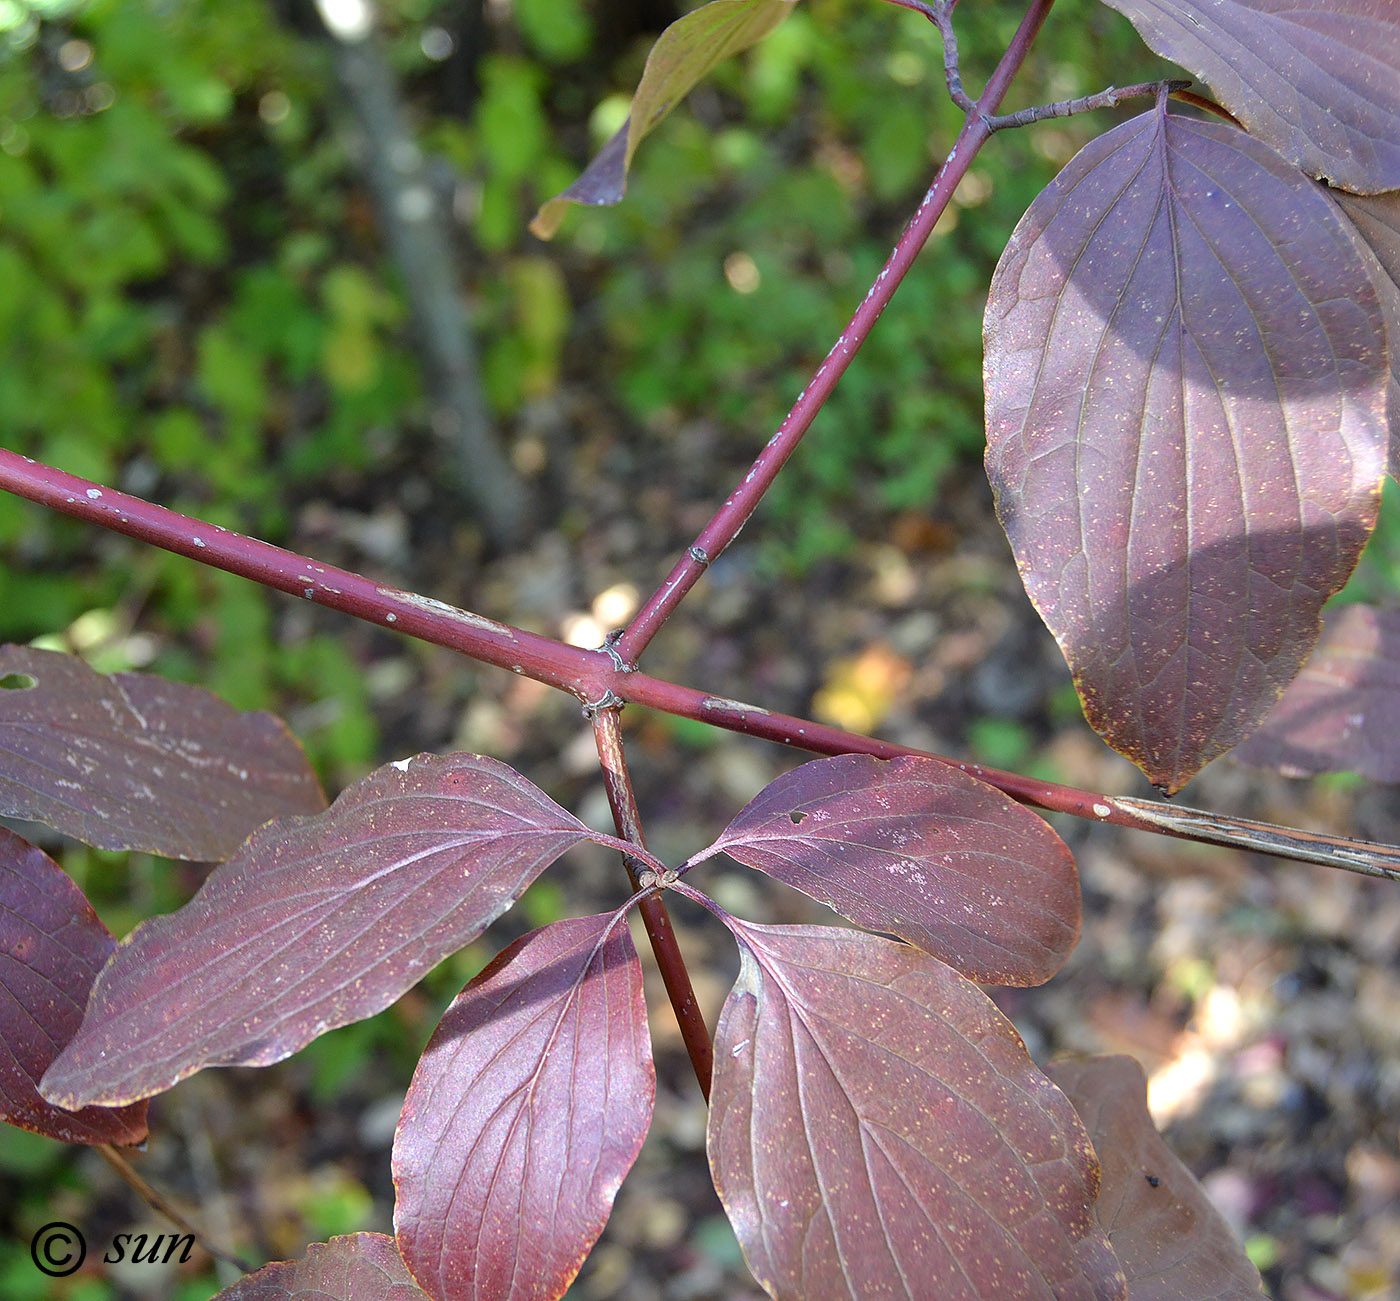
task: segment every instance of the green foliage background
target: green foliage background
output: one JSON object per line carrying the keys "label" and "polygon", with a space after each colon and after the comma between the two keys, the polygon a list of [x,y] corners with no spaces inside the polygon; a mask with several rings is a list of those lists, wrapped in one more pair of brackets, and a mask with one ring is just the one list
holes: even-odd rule
{"label": "green foliage background", "polygon": [[[318,497],[370,500],[386,461],[422,435],[427,413],[402,301],[346,145],[328,49],[310,6],[247,0],[0,0],[0,425],[9,447],[277,542],[297,503]],[[516,0],[471,17],[432,0],[395,0],[381,14],[424,143],[457,193],[464,286],[483,353],[482,381],[507,446],[526,407],[586,373],[644,439],[667,437],[695,416],[721,422],[740,466],[771,432],[869,283],[957,130],[957,115],[943,93],[937,33],[919,16],[866,0],[811,0],[747,58],[726,66],[643,147],[623,206],[574,214],[552,247],[525,232],[535,206],[563,186],[622,116],[653,36],[676,11],[663,4],[626,14],[583,0]],[[1001,138],[925,256],[768,504],[770,565],[793,576],[893,509],[929,507],[980,454],[980,304],[997,252],[1031,196],[1102,122],[1074,121]],[[0,503],[0,638],[55,636],[111,669],[133,654],[118,634],[139,602],[145,623],[168,629],[152,668],[202,680],[242,707],[337,692],[337,724],[307,738],[332,780],[372,762],[376,739],[357,671],[330,641],[278,647],[264,594],[176,559],[110,541],[95,549],[91,532],[7,500]],[[1101,6],[1065,4],[1041,42],[1019,93],[1024,98],[1072,96],[1155,68],[1122,20]],[[1017,4],[968,4],[959,16],[970,85],[987,73],[1019,17]]]}

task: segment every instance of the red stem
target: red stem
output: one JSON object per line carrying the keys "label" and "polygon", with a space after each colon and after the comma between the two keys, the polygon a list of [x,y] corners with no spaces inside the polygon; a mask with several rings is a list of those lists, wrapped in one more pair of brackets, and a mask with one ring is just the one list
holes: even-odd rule
{"label": "red stem", "polygon": [[1017,30],[977,102],[977,108],[980,114],[995,114],[1012,81],[1024,62],[1031,45],[1047,18],[1054,0],[1031,0]]}
{"label": "red stem", "polygon": [[1026,15],[925,196],[867,294],[806,387],[745,476],[613,645],[625,663],[633,664],[706,569],[737,536],[835,388],[927,240],[977,153],[991,134],[986,118],[996,111],[1054,0],[1032,0]]}
{"label": "red stem", "polygon": [[326,564],[49,467],[5,449],[0,449],[0,488],[63,513],[392,630],[401,631],[591,700],[600,698],[599,680],[614,672],[613,661],[605,653],[573,647]]}
{"label": "red stem", "polygon": [[713,516],[658,589],[650,596],[617,640],[614,646],[628,665],[636,660],[707,568],[737,536],[835,388],[919,252],[989,132],[978,119],[968,118],[935,180],[871,288],[806,387],[745,476]]}
{"label": "red stem", "polygon": [[[713,1061],[713,1046],[701,1012],[662,896],[655,892],[642,898],[637,905],[703,1096],[709,1101]],[[607,794],[619,837],[645,849],[640,817],[622,745],[618,707],[595,710],[592,721]],[[634,890],[639,888],[636,861],[624,855],[623,860]]]}
{"label": "red stem", "polygon": [[966,771],[1018,800],[1037,807],[1141,830],[1389,876],[1400,867],[1400,848],[1361,841],[1341,841],[1185,808],[1116,798],[1025,777],[862,736],[808,720],[780,714],[620,668],[608,652],[583,650],[397,589],[149,503],[0,449],[0,488],[61,512],[296,595],[396,630],[573,693],[586,702],[629,701],[738,732],[821,753],[922,754]]}

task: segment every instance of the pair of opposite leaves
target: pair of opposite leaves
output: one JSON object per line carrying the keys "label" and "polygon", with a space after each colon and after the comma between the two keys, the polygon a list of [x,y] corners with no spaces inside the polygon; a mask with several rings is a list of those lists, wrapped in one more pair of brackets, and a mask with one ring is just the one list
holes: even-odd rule
{"label": "pair of opposite leaves", "polygon": [[[82,1025],[43,1079],[44,1099],[65,1108],[130,1105],[206,1064],[270,1063],[327,1029],[379,1010],[440,958],[469,941],[565,848],[583,839],[621,843],[589,831],[504,764],[453,754],[391,764],[350,789],[325,814],[278,819],[255,832],[182,911],[141,925],[99,974]],[[1093,1162],[1075,1114],[1036,1071],[1012,1029],[968,979],[903,945],[854,932],[753,926],[728,919],[747,957],[721,1028],[715,1119],[716,1178],[756,1270],[780,1292],[812,1292],[812,1261],[795,1259],[796,1238],[773,1230],[774,1216],[818,1203],[841,1232],[831,1245],[858,1272],[963,1267],[926,1257],[929,1234],[913,1233],[893,1261],[860,1245],[850,1180],[833,1178],[831,1158],[859,1159],[860,1146],[783,1151],[811,1123],[832,1134],[820,1102],[786,1088],[774,1073],[885,1082],[899,1061],[914,1073],[901,1087],[859,1100],[860,1121],[901,1137],[901,1175],[892,1185],[872,1173],[855,1195],[881,1212],[908,1182],[931,1189],[948,1180],[976,1195],[982,1220],[974,1239],[987,1259],[1024,1258],[1089,1277],[1113,1263],[1087,1219]],[[639,965],[625,928],[608,916],[556,923],[515,946],[463,992],[430,1044],[406,1103],[395,1153],[400,1248],[433,1296],[500,1295],[525,1249],[522,1227],[547,1216],[558,1232],[529,1249],[557,1295],[595,1238],[648,1126],[652,1079]],[[932,760],[843,756],[806,765],[771,785],[693,863],[723,850],[926,944],[985,977],[1031,984],[1056,970],[1077,934],[1078,897],[1070,855],[1046,825],[993,790]],[[1018,1207],[1058,1204],[1066,1179],[1080,1188],[1074,1216],[1055,1234],[1052,1213],[1028,1227]],[[959,1153],[963,1141],[976,1141],[975,1189]],[[464,1120],[489,1095],[496,1098],[481,1129]],[[811,1015],[845,1028],[812,1037]],[[932,1227],[943,1201],[930,1190],[924,1210]],[[505,1207],[488,1195],[493,1188],[515,1188]],[[756,1149],[773,1154],[758,1169],[746,1162]],[[144,726],[159,733],[164,720],[148,709]],[[896,1023],[899,1042],[869,1032]],[[942,1124],[928,1127],[936,1097]]]}
{"label": "pair of opposite leaves", "polygon": [[[813,1295],[838,1267],[880,1286],[907,1271],[972,1272],[980,1288],[1021,1285],[1025,1260],[1075,1292],[1119,1277],[1091,1217],[1094,1163],[1078,1119],[1032,1064],[1011,1027],[965,976],[912,948],[857,932],[756,926],[727,918],[746,959],[721,1021],[711,1148],[717,1184],[758,1276],[778,1295]],[[183,911],[139,927],[98,979],[83,1026],[74,1033],[88,983],[114,944],[56,865],[10,832],[0,839],[2,901],[30,936],[20,947],[43,988],[66,993],[6,1013],[5,1043],[33,1048],[18,1081],[0,1072],[7,1118],[76,1141],[136,1141],[144,1132],[144,1097],[206,1063],[275,1061],[323,1030],[375,1010],[506,907],[550,860],[591,833],[504,764],[453,754],[391,764],[350,789],[323,815],[285,817],[255,832]],[[530,1286],[558,1295],[597,1235],[649,1122],[652,1078],[638,960],[617,914],[556,923],[519,942],[466,988],[435,1033],[407,1100],[395,1153],[400,1247],[432,1296],[497,1295],[527,1249],[520,1226],[548,1218],[558,1229]],[[1069,852],[1040,819],[967,776],[929,759],[878,760],[852,754],[805,765],[768,786],[692,864],[724,851],[868,923],[898,933],[979,978],[1026,985],[1054,973],[1078,934],[1078,892]],[[0,672],[28,687],[0,694],[0,804],[105,844],[213,854],[247,821],[250,784],[264,809],[324,803],[296,747],[267,715],[238,715],[196,689],[125,674],[103,679],[67,657],[7,647]],[[802,1147],[795,1135],[836,1132],[853,1118],[861,1130],[898,1137],[894,1176],[862,1163],[860,1142]],[[952,1256],[928,1255],[954,1204],[971,1197],[981,1218]],[[926,1227],[886,1251],[859,1226],[917,1212]],[[798,1250],[800,1220],[820,1213],[833,1228],[827,1251]],[[39,1098],[33,1087],[65,1040],[72,1040],[44,1083],[48,1098],[70,1107],[101,1101],[74,1114]],[[182,802],[202,805],[204,823],[174,831]],[[518,1188],[505,1205],[470,1190]],[[159,767],[168,804],[141,778]],[[906,1201],[909,1187],[928,1190],[916,1208]]]}

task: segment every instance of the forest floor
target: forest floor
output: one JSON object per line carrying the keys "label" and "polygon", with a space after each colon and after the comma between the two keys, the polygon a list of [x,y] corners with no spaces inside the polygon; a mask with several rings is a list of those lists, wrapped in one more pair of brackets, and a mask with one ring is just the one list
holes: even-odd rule
{"label": "forest floor", "polygon": [[[1400,1292],[1400,888],[1338,872],[1064,820],[1055,823],[1076,853],[1085,903],[1083,939],[1063,972],[1043,988],[996,994],[1039,1062],[1064,1053],[1129,1053],[1145,1067],[1156,1121],[1250,1248],[1281,1301],[1382,1301]],[[798,578],[782,574],[783,525],[761,511],[646,653],[647,672],[790,713],[812,715],[936,752],[1023,767],[1096,791],[1150,795],[1139,774],[1100,742],[1074,710],[1067,669],[1024,595],[981,477],[973,471],[926,513],[870,522],[867,539]],[[628,433],[585,395],[567,390],[535,428],[544,494],[566,503],[523,553],[483,561],[471,530],[432,532],[432,485],[402,468],[369,514],[351,501],[305,503],[294,546],[520,626],[583,639],[612,626],[662,576],[744,468],[743,453],[716,430],[697,425],[665,440]],[[306,1069],[295,1059],[266,1071],[205,1071],[155,1105],[160,1130],[139,1168],[178,1196],[214,1240],[254,1242],[268,1256],[299,1254],[307,1200],[345,1208],[346,1226],[390,1229],[389,1143],[406,1080],[400,1067],[366,1061],[328,1107],[308,1101]],[[704,1108],[658,984],[649,985],[659,1062],[656,1123],[571,1297],[683,1301],[756,1296],[707,1176]],[[610,827],[588,731],[572,698],[360,625],[346,629],[370,681],[390,758],[424,749],[466,748],[506,760],[593,826]],[[769,780],[803,757],[768,744],[633,710],[623,713],[628,750],[651,848],[673,862],[706,843]],[[1400,806],[1392,790],[1336,781],[1309,785],[1247,771],[1221,760],[1182,792],[1181,802],[1312,828],[1400,842]],[[732,864],[696,878],[730,910],[760,921],[832,921],[829,911]],[[738,964],[725,932],[681,900],[673,915],[711,1025]],[[623,897],[617,861],[585,849],[557,868],[567,911],[597,912]],[[85,1157],[77,1210],[130,1225],[131,1198],[105,1167]],[[439,1011],[412,995],[396,1015],[421,1042]],[[136,1297],[150,1283],[117,1270],[108,1276]],[[502,944],[525,929],[509,917],[492,932]]]}

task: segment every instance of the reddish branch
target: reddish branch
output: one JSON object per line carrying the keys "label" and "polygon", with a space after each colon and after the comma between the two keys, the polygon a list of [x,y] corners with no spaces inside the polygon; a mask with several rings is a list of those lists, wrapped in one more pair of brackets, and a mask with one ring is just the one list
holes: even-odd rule
{"label": "reddish branch", "polygon": [[631,702],[815,753],[922,754],[964,770],[1022,802],[1045,809],[1130,828],[1314,862],[1400,881],[1400,847],[1302,832],[1182,807],[1109,796],[1030,778],[851,733],[810,720],[784,715],[632,671],[608,651],[581,649],[394,588],[146,502],[0,449],[0,488],[64,513],[415,637],[573,693],[584,703]]}
{"label": "reddish branch", "polygon": [[581,696],[597,700],[602,690],[589,692],[613,663],[604,653],[580,649],[463,611],[445,603],[402,590],[145,501],[0,449],[0,487],[50,508],[290,594],[463,653]]}
{"label": "reddish branch", "polygon": [[[1133,87],[997,117],[997,109],[1054,0],[1033,0],[998,66],[976,102],[964,91],[951,22],[954,1],[893,0],[928,16],[943,33],[949,94],[965,113],[964,125],[927,193],[868,293],[793,407],[745,476],[627,628],[605,650],[581,650],[204,523],[0,449],[0,487],[49,507],[269,586],[530,677],[580,697],[592,718],[605,784],[619,836],[645,852],[641,824],[621,745],[618,709],[626,700],[822,754],[858,752],[884,757],[924,753],[658,680],[635,671],[636,660],[708,566],[732,542],[814,420],[909,269],[979,150],[994,130],[1113,103],[1146,87]],[[932,755],[1033,806],[1143,830],[1313,861],[1400,880],[1400,849],[1310,834],[1192,810],[1100,795]],[[638,904],[700,1085],[708,1097],[713,1050],[663,902],[653,894]],[[623,856],[634,887],[638,884],[637,860]]]}
{"label": "reddish branch", "polygon": [[[987,119],[999,105],[1054,0],[1033,0],[1016,34],[979,100],[969,103],[965,122],[933,183],[862,302],[802,393],[738,486],[733,491],[613,645],[626,664],[633,664],[705,570],[733,541],[804,436],[897,289],[952,198],[954,191],[991,132]],[[948,44],[950,66],[956,67],[956,46]],[[931,7],[946,17],[952,5]],[[946,40],[952,29],[940,21]]]}
{"label": "reddish branch", "polygon": [[[713,1063],[713,1047],[664,903],[659,892],[644,896],[637,905],[704,1098],[709,1101]],[[594,709],[592,723],[606,789],[618,836],[644,849],[640,816],[622,745],[618,704]],[[638,860],[625,856],[623,861],[635,891],[640,886],[639,870],[648,866]]]}

